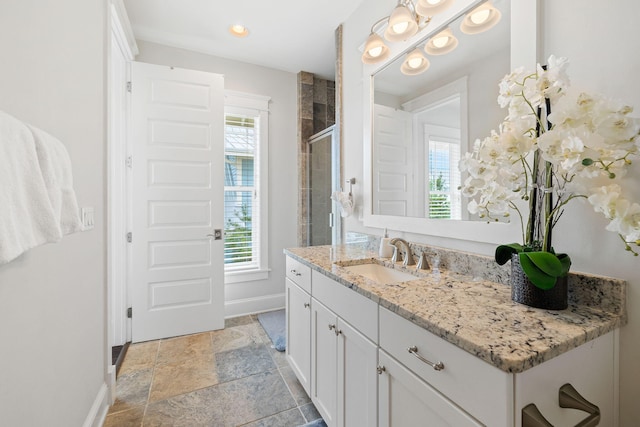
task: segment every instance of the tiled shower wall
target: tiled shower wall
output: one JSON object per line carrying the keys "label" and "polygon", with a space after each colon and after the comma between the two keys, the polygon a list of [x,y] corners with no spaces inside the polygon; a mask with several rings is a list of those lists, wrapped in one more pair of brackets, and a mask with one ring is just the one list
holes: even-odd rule
{"label": "tiled shower wall", "polygon": [[307,178],[310,158],[308,141],[310,137],[335,123],[335,113],[336,99],[335,82],[316,77],[311,73],[301,71],[298,76],[298,176],[300,189],[298,203],[298,246],[307,246],[309,222],[308,207],[310,190]]}

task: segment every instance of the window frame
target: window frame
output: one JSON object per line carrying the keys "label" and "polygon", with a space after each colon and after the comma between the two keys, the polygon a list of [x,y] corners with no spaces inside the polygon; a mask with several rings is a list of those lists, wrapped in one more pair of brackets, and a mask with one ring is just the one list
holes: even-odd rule
{"label": "window frame", "polygon": [[254,200],[259,212],[259,220],[251,219],[258,236],[258,262],[249,268],[245,266],[239,267],[232,264],[225,264],[225,284],[229,284],[261,280],[267,279],[271,270],[269,264],[269,256],[268,233],[269,226],[268,207],[268,180],[269,174],[268,167],[269,105],[270,97],[232,91],[225,91],[224,114],[226,122],[227,115],[234,115],[253,116],[258,120],[257,131],[258,140],[254,156],[254,185],[255,191]]}

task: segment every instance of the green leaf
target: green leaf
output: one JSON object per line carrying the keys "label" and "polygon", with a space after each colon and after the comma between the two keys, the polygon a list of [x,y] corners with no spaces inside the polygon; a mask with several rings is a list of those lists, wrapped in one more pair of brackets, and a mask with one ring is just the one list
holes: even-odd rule
{"label": "green leaf", "polygon": [[501,245],[496,248],[495,254],[495,258],[496,262],[500,265],[504,265],[508,261],[511,259],[512,254],[520,253],[523,249],[523,246],[517,243]]}
{"label": "green leaf", "polygon": [[561,277],[563,270],[562,265],[560,261],[556,255],[550,252],[536,251],[538,252],[527,252],[526,255],[535,265],[539,269],[548,275],[554,277]]}
{"label": "green leaf", "polygon": [[582,160],[582,165],[585,166],[589,166],[593,164],[594,163],[592,159],[588,158],[586,158]]}
{"label": "green leaf", "polygon": [[569,256],[569,255],[562,253],[564,254],[558,254],[557,256],[562,266],[562,272],[561,277],[567,275],[570,269],[571,264],[571,260]]}
{"label": "green leaf", "polygon": [[519,255],[521,267],[528,278],[535,286],[541,289],[546,290],[553,288],[556,282],[556,277],[550,275],[539,268],[536,265],[528,256],[530,253],[523,252]]}

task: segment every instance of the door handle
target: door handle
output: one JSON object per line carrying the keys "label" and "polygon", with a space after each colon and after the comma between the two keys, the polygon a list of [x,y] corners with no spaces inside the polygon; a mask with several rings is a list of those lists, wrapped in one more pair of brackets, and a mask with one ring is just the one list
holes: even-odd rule
{"label": "door handle", "polygon": [[214,238],[214,240],[221,240],[222,238],[222,230],[220,229],[214,229],[214,234],[210,233],[205,236],[209,238]]}

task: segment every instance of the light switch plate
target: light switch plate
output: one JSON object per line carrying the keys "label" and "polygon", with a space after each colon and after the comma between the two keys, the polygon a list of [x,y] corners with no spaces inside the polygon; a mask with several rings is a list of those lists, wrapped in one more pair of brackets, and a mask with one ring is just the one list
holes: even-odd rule
{"label": "light switch plate", "polygon": [[94,208],[92,207],[82,207],[81,210],[81,218],[83,230],[89,230],[94,228]]}

